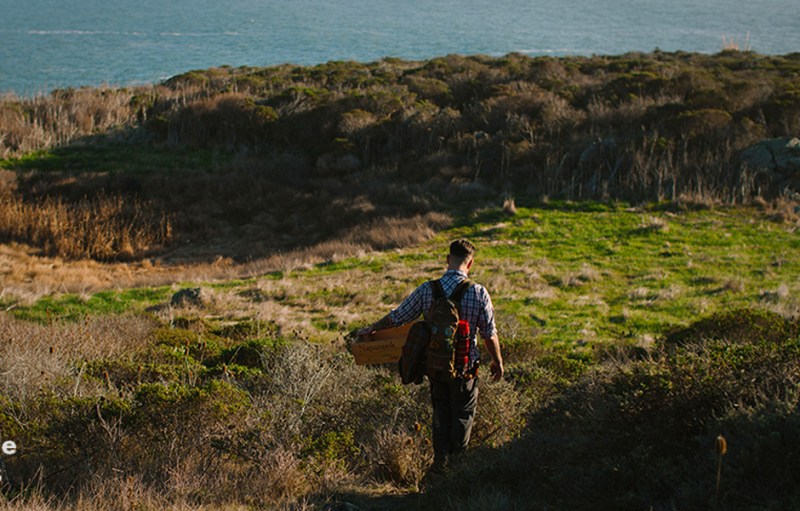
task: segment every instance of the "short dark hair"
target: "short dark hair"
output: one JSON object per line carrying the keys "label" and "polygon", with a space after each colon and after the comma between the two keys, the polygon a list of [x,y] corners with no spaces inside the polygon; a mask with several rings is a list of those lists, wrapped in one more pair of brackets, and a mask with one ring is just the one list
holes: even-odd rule
{"label": "short dark hair", "polygon": [[465,239],[459,239],[452,242],[450,246],[449,253],[450,255],[460,259],[465,259],[471,256],[473,256],[476,251],[475,246],[469,241]]}

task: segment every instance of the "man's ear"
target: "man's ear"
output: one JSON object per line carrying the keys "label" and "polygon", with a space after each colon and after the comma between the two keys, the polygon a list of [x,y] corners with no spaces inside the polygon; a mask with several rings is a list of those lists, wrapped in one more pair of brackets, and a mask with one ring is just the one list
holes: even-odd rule
{"label": "man's ear", "polygon": [[467,265],[467,266],[468,271],[471,267],[474,261],[474,259],[475,258],[471,257],[468,262]]}

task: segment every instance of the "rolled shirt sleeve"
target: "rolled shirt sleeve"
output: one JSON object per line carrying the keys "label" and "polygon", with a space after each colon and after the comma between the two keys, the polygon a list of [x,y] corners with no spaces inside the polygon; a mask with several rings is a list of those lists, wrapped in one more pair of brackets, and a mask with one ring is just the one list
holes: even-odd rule
{"label": "rolled shirt sleeve", "polygon": [[477,325],[476,326],[481,335],[485,339],[489,339],[497,333],[495,321],[494,310],[490,295],[486,289],[482,286],[477,286],[479,308],[478,313]]}

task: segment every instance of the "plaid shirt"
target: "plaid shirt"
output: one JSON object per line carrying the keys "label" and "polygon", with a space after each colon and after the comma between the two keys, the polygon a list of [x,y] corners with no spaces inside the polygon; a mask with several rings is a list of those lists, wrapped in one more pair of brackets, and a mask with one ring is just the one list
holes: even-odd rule
{"label": "plaid shirt", "polygon": [[[496,328],[493,307],[490,296],[483,286],[474,283],[462,296],[459,318],[469,321],[470,328],[469,369],[473,368],[479,359],[479,352],[476,339],[478,331],[484,339],[490,339],[496,332]],[[425,282],[414,290],[398,307],[390,312],[390,318],[396,326],[405,324],[413,321],[423,314],[427,314],[433,302],[433,291],[430,282]],[[441,279],[442,286],[446,295],[450,296],[461,281],[467,278],[467,274],[459,270],[448,270]]]}

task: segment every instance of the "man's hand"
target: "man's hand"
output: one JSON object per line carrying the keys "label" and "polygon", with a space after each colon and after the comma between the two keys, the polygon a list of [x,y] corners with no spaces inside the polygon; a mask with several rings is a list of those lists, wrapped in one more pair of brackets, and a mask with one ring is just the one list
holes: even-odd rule
{"label": "man's hand", "polygon": [[496,382],[500,381],[503,377],[504,373],[504,369],[502,361],[498,362],[493,361],[490,365],[490,370],[492,378],[492,381]]}
{"label": "man's hand", "polygon": [[366,327],[362,328],[357,331],[357,336],[369,336],[377,331],[386,329],[395,326],[391,318],[388,314],[376,322]]}
{"label": "man's hand", "polygon": [[490,367],[490,369],[492,380],[496,382],[501,380],[504,374],[503,359],[500,348],[499,339],[496,332],[489,338],[484,338],[485,345],[491,357],[492,361]]}
{"label": "man's hand", "polygon": [[368,336],[375,332],[373,325],[369,325],[369,326],[359,329],[356,333],[358,337],[363,337]]}

